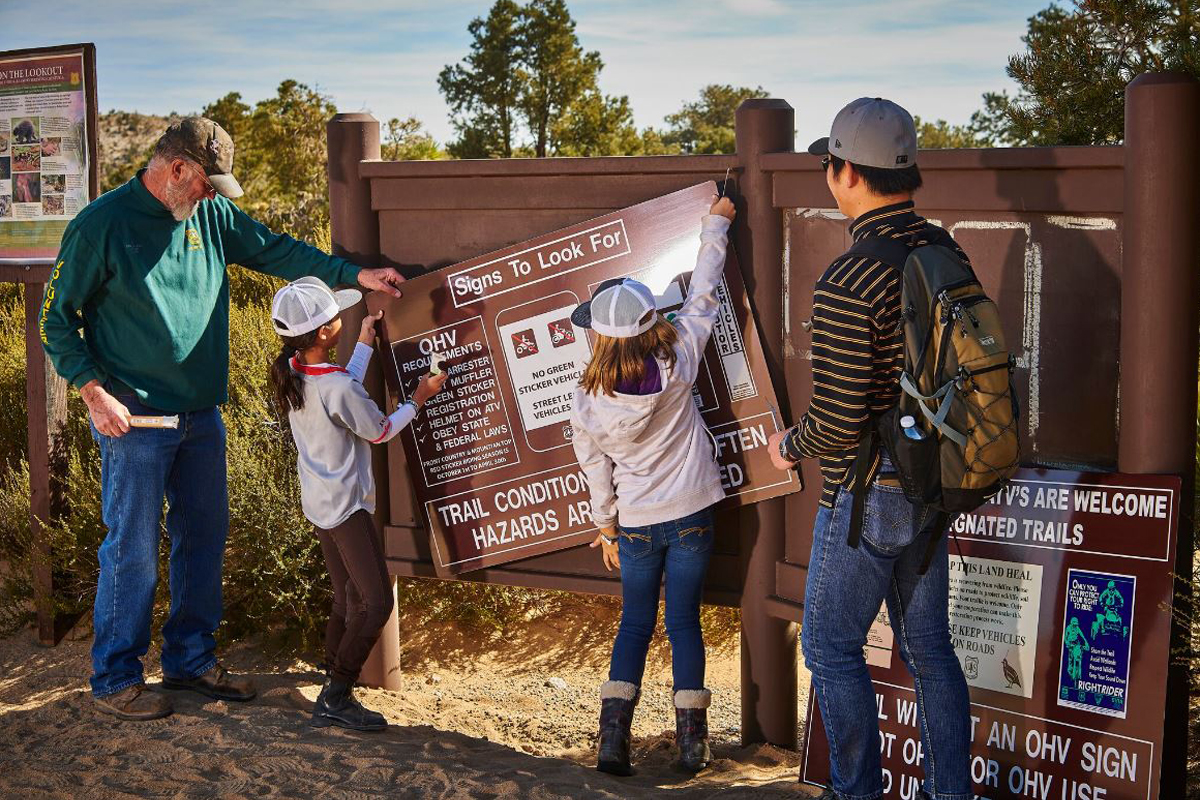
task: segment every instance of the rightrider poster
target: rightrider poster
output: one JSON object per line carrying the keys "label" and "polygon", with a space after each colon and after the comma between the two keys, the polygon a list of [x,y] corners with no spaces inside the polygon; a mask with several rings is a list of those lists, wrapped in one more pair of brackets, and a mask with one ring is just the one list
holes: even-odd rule
{"label": "rightrider poster", "polygon": [[[1022,469],[992,501],[950,523],[963,553],[950,544],[950,637],[971,690],[972,779],[976,796],[988,800],[1031,798],[1042,800],[1157,800],[1159,792],[1180,488],[1178,477]],[[901,660],[899,645],[885,625],[878,624],[866,647],[876,695],[886,798],[917,798],[924,760],[913,681]],[[818,707],[811,699],[802,776],[817,785],[828,780],[828,746]]]}
{"label": "rightrider poster", "polygon": [[[604,279],[633,275],[655,291],[660,311],[668,313],[683,303],[699,246],[700,224],[717,190],[708,182],[491,253],[407,282],[402,300],[376,294],[368,298],[369,310],[385,309],[383,367],[394,402],[407,398],[438,352],[450,376],[445,387],[390,446],[403,447],[432,539],[433,558],[439,574],[450,575],[582,544],[594,537],[587,485],[571,446],[570,414],[573,391],[591,354],[591,332],[572,325],[569,315]],[[796,475],[775,470],[765,449],[768,437],[780,429],[776,402],[732,246],[720,289],[720,311],[692,396],[710,432],[729,507],[775,497],[800,488]]]}

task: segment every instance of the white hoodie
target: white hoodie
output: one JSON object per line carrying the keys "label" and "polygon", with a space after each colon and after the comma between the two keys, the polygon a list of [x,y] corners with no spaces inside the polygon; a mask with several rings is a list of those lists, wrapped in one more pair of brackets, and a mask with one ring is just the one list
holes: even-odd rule
{"label": "white hoodie", "polygon": [[572,419],[573,445],[579,464],[589,481],[592,518],[599,528],[617,524],[636,527],[675,520],[706,508],[725,497],[715,457],[715,444],[693,400],[692,388],[718,312],[717,291],[724,267],[729,219],[719,215],[707,215],[702,220],[701,244],[686,300],[673,319],[680,335],[674,348],[677,359],[674,369],[669,371],[666,360],[658,359],[662,388],[658,393],[643,395],[588,393],[576,386]]}

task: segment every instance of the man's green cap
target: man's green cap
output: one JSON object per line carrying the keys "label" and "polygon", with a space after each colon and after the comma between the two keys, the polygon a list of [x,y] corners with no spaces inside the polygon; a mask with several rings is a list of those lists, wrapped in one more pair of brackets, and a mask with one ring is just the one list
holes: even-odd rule
{"label": "man's green cap", "polygon": [[168,127],[159,141],[172,143],[203,168],[212,187],[220,194],[231,199],[242,196],[244,192],[232,173],[234,145],[231,136],[214,121],[203,117],[194,116],[184,118]]}

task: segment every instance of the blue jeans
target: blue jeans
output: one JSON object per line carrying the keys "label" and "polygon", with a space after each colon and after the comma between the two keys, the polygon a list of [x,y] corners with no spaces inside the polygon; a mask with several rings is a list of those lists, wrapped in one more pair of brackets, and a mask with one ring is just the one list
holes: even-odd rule
{"label": "blue jeans", "polygon": [[[883,787],[876,699],[863,651],[868,631],[884,600],[903,660],[914,679],[925,772],[924,791],[935,800],[970,800],[974,797],[969,770],[970,725],[968,688],[950,638],[948,619],[948,555],[945,535],[938,541],[926,573],[918,574],[931,535],[920,531],[932,509],[914,509],[899,488],[872,483],[866,495],[861,543],[856,550],[847,545],[853,495],[844,490],[838,492],[833,510],[821,506],[817,514],[806,591],[801,643],[830,747],[832,788],[849,800],[871,800],[882,796]],[[891,470],[885,457],[883,470]]]}
{"label": "blue jeans", "polygon": [[[171,611],[163,630],[162,668],[165,676],[192,679],[216,665],[214,633],[222,617],[222,566],[229,518],[226,461],[226,431],[218,408],[179,414],[178,429],[133,428],[122,437],[107,437],[92,427],[92,434],[101,449],[102,513],[108,532],[98,552],[100,571],[94,611],[94,627],[92,692],[99,698],[144,681],[141,659],[149,647],[153,603],[158,575],[158,557],[164,496],[167,500],[166,527],[171,541],[170,568]],[[147,407],[130,394],[116,396],[134,415],[164,413]]]}
{"label": "blue jeans", "polygon": [[671,644],[674,690],[704,688],[705,656],[699,613],[703,586],[715,534],[712,510],[707,509],[683,518],[642,527],[620,527],[619,552],[623,602],[621,619],[611,658],[609,678],[641,686],[648,647],[656,626],[660,588],[665,572],[665,626]]}

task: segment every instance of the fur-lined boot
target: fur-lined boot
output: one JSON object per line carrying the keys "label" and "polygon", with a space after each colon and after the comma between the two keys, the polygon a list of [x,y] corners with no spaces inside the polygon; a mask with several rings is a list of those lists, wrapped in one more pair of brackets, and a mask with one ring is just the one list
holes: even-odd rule
{"label": "fur-lined boot", "polygon": [[601,700],[600,727],[597,770],[615,775],[628,776],[633,774],[630,761],[632,714],[640,696],[640,688],[630,682],[609,680],[600,685]]}
{"label": "fur-lined boot", "polygon": [[677,744],[679,751],[677,767],[687,772],[696,773],[706,768],[711,760],[711,753],[708,740],[707,709],[711,702],[711,691],[707,689],[693,689],[689,690],[679,690],[674,693]]}

